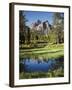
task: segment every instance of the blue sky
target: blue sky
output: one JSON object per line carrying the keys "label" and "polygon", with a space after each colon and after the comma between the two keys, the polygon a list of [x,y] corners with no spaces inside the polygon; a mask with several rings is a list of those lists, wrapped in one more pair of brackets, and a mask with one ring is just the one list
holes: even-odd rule
{"label": "blue sky", "polygon": [[32,26],[30,25],[38,20],[41,20],[42,22],[46,20],[48,20],[51,25],[53,21],[53,16],[54,12],[46,12],[34,11],[24,11],[25,16],[26,14],[26,19],[29,21],[27,22],[26,23],[27,26]]}

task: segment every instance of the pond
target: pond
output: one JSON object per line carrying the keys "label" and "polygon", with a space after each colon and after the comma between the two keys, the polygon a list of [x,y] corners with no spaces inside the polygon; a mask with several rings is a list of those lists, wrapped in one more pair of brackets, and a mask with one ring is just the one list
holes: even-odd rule
{"label": "pond", "polygon": [[37,58],[36,59],[30,58],[25,58],[27,57],[23,58],[24,59],[20,60],[20,72],[29,72],[27,73],[35,72],[46,72],[55,70],[61,68],[63,71],[64,67],[64,57],[55,58],[47,59],[43,58],[45,59]]}

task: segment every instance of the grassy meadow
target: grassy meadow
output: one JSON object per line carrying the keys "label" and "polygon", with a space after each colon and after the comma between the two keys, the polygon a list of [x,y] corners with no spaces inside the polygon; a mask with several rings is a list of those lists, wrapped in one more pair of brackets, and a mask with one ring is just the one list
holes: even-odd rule
{"label": "grassy meadow", "polygon": [[[30,49],[28,44],[28,47],[27,45],[28,49],[20,49],[20,53],[18,54],[20,54],[20,58],[23,58],[28,56],[32,57],[31,56],[33,57],[34,56],[40,56],[38,57],[42,56],[40,57],[51,58],[56,58],[62,56],[63,56],[64,52],[64,45],[62,44],[54,44],[52,45],[50,44],[48,45],[43,48],[34,48]],[[26,45],[22,45],[22,48],[25,48]]]}
{"label": "grassy meadow", "polygon": [[[29,48],[29,44],[28,47],[27,45],[28,49],[20,49],[20,56],[21,60],[24,58],[29,57],[35,59],[36,59],[36,57],[40,59],[44,59],[45,57],[45,60],[51,59],[52,57],[52,59],[60,57],[63,57],[64,55],[64,44],[50,44],[48,45],[43,48]],[[44,72],[30,72],[32,73],[25,72],[21,72],[19,78],[22,79],[26,79],[37,78],[50,77],[63,77],[64,76],[64,72],[62,68],[58,68],[58,69],[52,71]],[[22,48],[25,48],[26,45],[22,45]]]}

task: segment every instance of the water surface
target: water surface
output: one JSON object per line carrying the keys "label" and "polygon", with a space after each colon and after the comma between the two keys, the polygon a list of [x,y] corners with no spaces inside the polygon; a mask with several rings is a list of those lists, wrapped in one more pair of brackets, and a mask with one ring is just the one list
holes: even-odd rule
{"label": "water surface", "polygon": [[55,70],[59,68],[64,69],[64,57],[58,57],[60,58],[52,59],[47,59],[43,58],[45,59],[39,58],[34,59],[32,58],[24,58],[21,60],[20,61],[20,72],[30,72],[28,73],[35,72],[46,72]]}

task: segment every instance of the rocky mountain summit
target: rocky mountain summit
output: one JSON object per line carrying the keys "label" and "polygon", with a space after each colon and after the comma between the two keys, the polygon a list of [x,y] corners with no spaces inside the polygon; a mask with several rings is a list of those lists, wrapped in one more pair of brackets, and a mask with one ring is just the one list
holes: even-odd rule
{"label": "rocky mountain summit", "polygon": [[39,20],[36,22],[32,23],[31,28],[32,31],[36,31],[39,32],[44,35],[47,35],[50,30],[51,30],[52,27],[53,26],[49,24],[48,20],[42,22]]}

